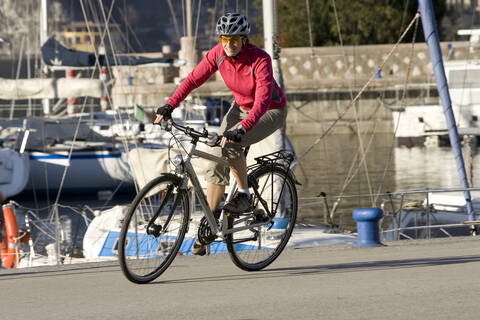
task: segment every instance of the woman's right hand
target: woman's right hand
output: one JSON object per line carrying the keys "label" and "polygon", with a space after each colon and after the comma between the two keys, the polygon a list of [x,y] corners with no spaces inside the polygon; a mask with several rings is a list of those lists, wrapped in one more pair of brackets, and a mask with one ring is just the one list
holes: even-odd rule
{"label": "woman's right hand", "polygon": [[169,104],[165,104],[164,106],[158,108],[156,112],[156,116],[157,115],[153,123],[157,124],[161,122],[163,120],[167,120],[171,119],[171,115],[173,111],[174,108],[170,105]]}

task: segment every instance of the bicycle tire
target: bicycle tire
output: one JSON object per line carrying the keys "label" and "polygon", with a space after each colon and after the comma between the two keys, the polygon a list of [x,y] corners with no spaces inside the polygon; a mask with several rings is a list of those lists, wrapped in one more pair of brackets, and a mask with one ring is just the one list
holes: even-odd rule
{"label": "bicycle tire", "polygon": [[[271,225],[267,225],[229,234],[226,237],[226,243],[229,254],[235,265],[244,270],[249,271],[255,271],[263,269],[272,263],[280,254],[287,244],[295,225],[298,207],[297,193],[294,181],[283,167],[275,166],[263,166],[256,169],[249,174],[249,181],[254,181],[258,187],[258,191],[267,202],[270,210],[274,207],[274,202],[281,198],[282,202],[278,207],[278,211],[273,219],[274,223],[272,228],[268,230]],[[228,228],[239,227],[252,223],[250,220],[240,217],[236,219],[228,216]],[[262,205],[254,195],[254,205],[256,209],[261,209]],[[276,198],[274,190],[281,192]],[[249,186],[251,194],[254,194],[252,186]],[[250,241],[245,240],[256,236],[257,238]],[[282,189],[281,185],[285,185]]]}
{"label": "bicycle tire", "polygon": [[[128,280],[138,284],[148,283],[161,275],[170,265],[178,253],[188,227],[190,211],[187,192],[178,188],[181,181],[179,177],[172,174],[165,174],[149,182],[136,196],[125,217],[118,242],[118,257],[122,272]],[[158,208],[162,208],[154,224],[162,226],[158,236],[146,233],[148,223]],[[171,210],[175,203],[176,198],[177,206]]]}

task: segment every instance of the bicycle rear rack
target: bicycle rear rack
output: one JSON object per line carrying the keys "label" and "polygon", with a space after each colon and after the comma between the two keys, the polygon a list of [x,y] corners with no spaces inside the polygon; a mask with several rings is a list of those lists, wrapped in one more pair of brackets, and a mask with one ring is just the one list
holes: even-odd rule
{"label": "bicycle rear rack", "polygon": [[295,159],[294,155],[290,152],[285,150],[280,150],[275,152],[254,158],[254,159],[257,163],[248,167],[253,167],[251,168],[263,165],[281,164],[288,169],[290,169],[291,164],[294,160]]}

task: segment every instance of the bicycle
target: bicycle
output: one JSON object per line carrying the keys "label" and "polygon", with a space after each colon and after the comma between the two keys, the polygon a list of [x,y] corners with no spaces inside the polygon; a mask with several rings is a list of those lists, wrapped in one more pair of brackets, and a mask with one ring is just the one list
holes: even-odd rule
{"label": "bicycle", "polygon": [[[210,209],[194,168],[190,160],[195,156],[228,164],[226,160],[196,149],[198,141],[211,146],[218,146],[218,138],[213,144],[211,140],[216,137],[208,133],[205,127],[201,133],[188,126],[182,126],[170,120],[164,126],[165,130],[170,131],[174,128],[183,133],[189,140],[185,155],[178,154],[173,160],[176,167],[175,173],[165,173],[154,179],[142,188],[133,201],[124,219],[118,243],[118,256],[122,271],[128,280],[140,284],[149,282],[160,276],[170,265],[179,251],[189,227],[191,210],[188,183],[190,181],[204,215],[200,220],[197,235],[199,241],[206,245],[216,241],[224,241],[230,256],[235,265],[244,270],[251,271],[261,270],[271,264],[280,254],[286,245],[292,233],[296,220],[298,204],[296,184],[299,184],[290,168],[294,159],[293,155],[283,150],[255,158],[256,163],[247,168],[249,188],[253,197],[253,209],[243,214],[232,214],[223,210],[218,214],[214,214]],[[235,181],[225,201],[232,199],[236,189]]]}

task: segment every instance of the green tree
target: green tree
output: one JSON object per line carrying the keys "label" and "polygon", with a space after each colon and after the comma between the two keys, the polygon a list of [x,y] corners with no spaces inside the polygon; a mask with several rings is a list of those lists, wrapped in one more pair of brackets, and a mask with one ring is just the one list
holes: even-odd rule
{"label": "green tree", "polygon": [[[282,47],[310,46],[310,36],[312,37],[314,46],[339,45],[340,41],[339,26],[344,45],[375,44],[392,43],[397,41],[400,35],[414,16],[418,7],[418,1],[408,0],[400,1],[396,0],[283,0],[277,0],[278,13],[279,41]],[[446,11],[445,0],[433,0],[437,22],[441,19]],[[261,15],[255,20],[259,30],[263,32]],[[257,0],[254,4],[261,12],[262,0]],[[308,19],[307,1],[308,3],[311,27],[311,35],[308,27],[309,19]],[[419,29],[417,41],[423,40],[423,33]],[[409,32],[410,40],[413,33]]]}

